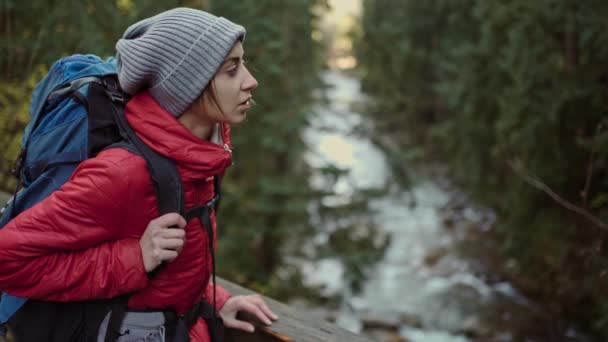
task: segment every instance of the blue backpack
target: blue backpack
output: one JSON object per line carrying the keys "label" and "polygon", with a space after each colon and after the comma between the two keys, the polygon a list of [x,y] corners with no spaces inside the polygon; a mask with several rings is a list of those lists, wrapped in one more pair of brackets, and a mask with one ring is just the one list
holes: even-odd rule
{"label": "blue backpack", "polygon": [[[20,155],[12,171],[13,175],[20,178],[23,183],[24,189],[13,197],[4,209],[0,222],[1,228],[19,213],[29,208],[56,190],[69,179],[78,164],[89,157],[88,144],[88,122],[87,111],[81,102],[86,101],[88,82],[106,77],[116,77],[116,66],[112,60],[104,61],[95,56],[76,55],[56,62],[50,71],[34,90],[30,110],[31,119],[23,135]],[[28,299],[14,297],[3,293],[0,303],[0,324],[5,323]],[[56,180],[49,183],[49,178]],[[17,181],[19,187],[21,182]]]}
{"label": "blue backpack", "polygon": [[[25,129],[21,145],[21,152],[12,171],[18,179],[13,197],[4,208],[0,220],[0,228],[6,225],[10,220],[48,196],[66,182],[80,163],[107,148],[124,148],[145,158],[155,189],[160,216],[172,212],[179,212],[188,220],[198,216],[210,228],[210,212],[217,209],[219,202],[219,179],[215,177],[215,198],[210,202],[185,212],[183,186],[176,167],[173,162],[155,152],[139,139],[128,124],[124,115],[124,107],[129,97],[120,90],[117,79],[116,63],[113,57],[105,61],[94,55],[74,55],[58,60],[34,90],[30,110],[31,120]],[[65,329],[65,334],[60,337],[54,336],[52,340],[68,340],[66,336],[80,324],[71,317],[64,319],[67,325],[59,328],[55,318],[64,314],[69,303],[57,303],[28,300],[3,293],[0,302],[0,336],[5,334],[5,325],[22,312],[46,316],[55,331]],[[113,325],[119,324],[126,307],[126,299],[111,303]],[[26,340],[48,340],[47,332],[29,327]],[[111,333],[116,335],[118,326]],[[120,313],[114,318],[115,310]],[[212,234],[208,228],[207,234]]]}

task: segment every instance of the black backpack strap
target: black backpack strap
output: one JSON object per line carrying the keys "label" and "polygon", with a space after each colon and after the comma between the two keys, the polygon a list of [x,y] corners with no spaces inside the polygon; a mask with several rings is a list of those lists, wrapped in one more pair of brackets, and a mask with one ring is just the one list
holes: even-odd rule
{"label": "black backpack strap", "polygon": [[90,84],[88,96],[89,109],[93,114],[97,111],[104,112],[110,111],[113,115],[120,132],[121,137],[128,143],[135,147],[137,154],[143,157],[146,161],[156,194],[160,216],[174,211],[175,212],[184,215],[184,194],[182,181],[176,166],[171,160],[159,154],[144,143],[136,134],[128,123],[124,114],[125,97],[118,87],[116,80],[112,77],[107,77],[103,79],[103,84],[94,83]]}
{"label": "black backpack strap", "polygon": [[111,306],[111,310],[105,337],[103,342],[114,342],[118,339],[119,331],[121,325],[124,319],[127,309],[129,295],[125,295],[114,299],[114,300]]}
{"label": "black backpack strap", "polygon": [[215,201],[214,205],[214,209],[216,213],[216,217],[218,214],[221,198],[221,180],[219,176],[220,175],[215,175],[214,178],[214,183],[215,195],[217,198]]}
{"label": "black backpack strap", "polygon": [[175,311],[171,310],[167,310],[163,312],[165,319],[165,336],[167,342],[190,342],[189,334],[189,330],[190,326],[186,324],[186,322],[183,316],[178,316]]}
{"label": "black backpack strap", "polygon": [[210,333],[211,341],[216,342],[220,342],[224,341],[224,325],[215,308],[217,307],[216,298],[216,265],[214,247],[215,236],[213,229],[211,218],[212,211],[215,210],[217,214],[221,197],[220,180],[218,175],[214,175],[214,189],[215,195],[210,201],[203,205],[191,209],[186,212],[185,217],[187,221],[194,218],[198,217],[206,230],[208,238],[210,255],[212,260],[212,278],[213,294],[212,305],[203,300],[192,308],[183,317],[189,327],[193,324],[198,316],[205,319]]}
{"label": "black backpack strap", "polygon": [[121,141],[107,146],[104,150],[114,148],[119,148],[124,149],[134,154],[139,155],[140,155],[138,150],[131,144],[125,141]]}
{"label": "black backpack strap", "polygon": [[[212,305],[203,299],[198,303],[187,311],[178,321],[178,324],[181,320],[188,329],[193,326],[199,317],[204,319],[207,325],[212,342],[223,342],[225,338],[225,327],[222,319],[221,319]],[[170,336],[175,336],[174,342],[181,341],[179,338],[179,332],[176,328],[175,334]]]}
{"label": "black backpack strap", "polygon": [[[89,114],[95,117],[104,117],[104,113],[112,113],[115,122],[119,130],[119,141],[104,148],[123,148],[144,158],[152,181],[158,203],[159,215],[175,212],[184,215],[184,194],[182,181],[176,166],[171,160],[157,153],[144,143],[136,134],[127,122],[124,112],[124,107],[126,103],[126,97],[119,88],[116,79],[112,77],[104,77],[101,82],[91,83],[88,90],[87,101]],[[118,336],[120,327],[126,314],[129,294],[116,299],[113,303],[105,338],[106,342],[115,342]],[[155,268],[155,272],[148,275],[153,278],[162,267]]]}

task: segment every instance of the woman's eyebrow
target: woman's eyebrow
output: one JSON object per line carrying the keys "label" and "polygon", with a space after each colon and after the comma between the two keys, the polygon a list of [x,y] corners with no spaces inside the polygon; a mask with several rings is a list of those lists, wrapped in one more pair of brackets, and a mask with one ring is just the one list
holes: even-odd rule
{"label": "woman's eyebrow", "polygon": [[241,57],[230,57],[224,61],[223,66],[231,62],[237,64],[241,61]]}

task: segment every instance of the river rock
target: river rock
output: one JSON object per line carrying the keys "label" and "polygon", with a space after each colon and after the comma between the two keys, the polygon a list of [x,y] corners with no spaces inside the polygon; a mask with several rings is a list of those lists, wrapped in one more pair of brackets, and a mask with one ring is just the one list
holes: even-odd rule
{"label": "river rock", "polygon": [[424,262],[426,266],[431,267],[435,265],[442,258],[446,255],[447,255],[448,251],[447,249],[442,247],[438,247],[430,251],[426,254],[424,258]]}
{"label": "river rock", "polygon": [[388,331],[380,329],[375,329],[371,330],[364,330],[365,334],[370,337],[376,341],[387,342],[409,342],[411,341],[399,335],[398,331]]}
{"label": "river rock", "polygon": [[419,328],[421,328],[423,325],[421,320],[420,317],[410,314],[403,313],[399,315],[399,320],[401,324],[402,325],[406,325],[410,327]]}
{"label": "river rock", "polygon": [[369,312],[359,313],[358,315],[363,325],[364,329],[369,329],[392,330],[397,331],[400,323],[398,314],[391,315],[386,313],[380,314],[382,315]]}
{"label": "river rock", "polygon": [[418,316],[405,313],[389,313],[385,312],[381,313],[377,313],[369,311],[364,312],[359,312],[358,316],[362,322],[364,329],[398,330],[400,326],[406,325],[412,327],[419,328],[423,325]]}
{"label": "river rock", "polygon": [[489,328],[484,326],[478,317],[473,316],[466,319],[463,323],[462,329],[461,333],[470,338],[477,340],[487,338],[491,335]]}

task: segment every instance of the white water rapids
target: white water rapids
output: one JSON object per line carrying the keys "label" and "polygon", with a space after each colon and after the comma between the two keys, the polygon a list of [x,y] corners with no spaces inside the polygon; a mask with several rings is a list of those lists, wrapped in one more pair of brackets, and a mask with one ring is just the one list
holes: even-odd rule
{"label": "white water rapids", "polygon": [[[472,341],[462,332],[482,326],[479,310],[498,295],[525,306],[527,302],[507,283],[487,284],[470,270],[470,265],[450,251],[458,235],[445,230],[438,213],[450,196],[434,181],[421,181],[408,191],[398,190],[368,204],[376,215],[375,221],[379,222],[381,233],[390,234],[391,242],[382,261],[375,266],[360,294],[346,295],[335,321],[344,328],[357,332],[363,330],[365,318],[383,322],[396,328],[398,336],[406,341],[425,342],[453,342]],[[322,75],[329,88],[326,94],[329,103],[316,107],[316,115],[304,137],[311,151],[307,157],[309,163],[314,168],[332,165],[349,170],[349,175],[335,184],[334,190],[338,196],[328,197],[326,201],[346,201],[357,189],[382,188],[390,179],[390,172],[383,153],[368,140],[354,134],[355,127],[365,123],[363,117],[352,110],[352,104],[364,98],[359,89],[359,81],[337,71],[329,71]],[[344,266],[337,259],[324,259],[314,263],[307,263],[302,266],[308,285],[323,285],[325,295],[350,293],[343,280]],[[445,251],[436,263],[429,265],[425,260],[436,251]],[[328,185],[317,175],[310,180],[313,186],[321,188]],[[468,209],[465,213],[473,222],[482,214]],[[499,340],[510,341],[510,335],[506,332],[493,336]]]}

